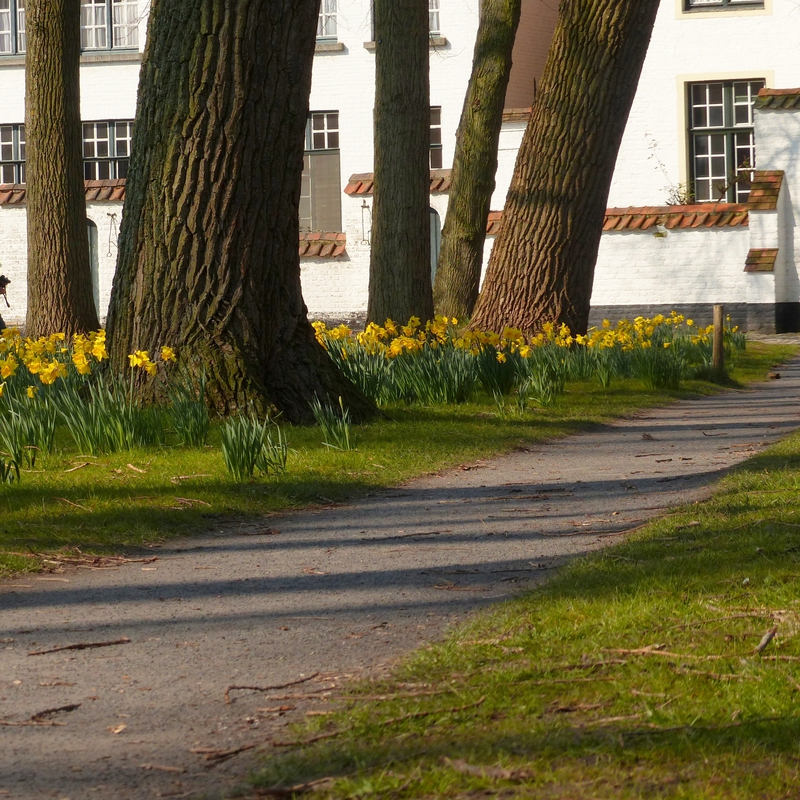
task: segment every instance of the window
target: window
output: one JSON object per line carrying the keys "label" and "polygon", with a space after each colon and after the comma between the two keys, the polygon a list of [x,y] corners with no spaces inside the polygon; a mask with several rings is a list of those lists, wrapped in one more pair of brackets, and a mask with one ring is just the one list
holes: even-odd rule
{"label": "window", "polygon": [[340,162],[339,145],[339,115],[337,111],[311,112],[306,131],[306,150],[304,160],[300,205],[300,230],[305,231],[339,232],[342,226]]}
{"label": "window", "polygon": [[81,47],[85,50],[117,48],[138,48],[138,21],[139,17],[138,0],[81,0]]}
{"label": "window", "polygon": [[753,121],[753,105],[759,90],[766,84],[763,79],[695,83],[689,85],[689,129],[691,161],[691,179],[695,198],[698,202],[711,201],[746,202],[749,196],[751,180],[756,161]]}
{"label": "window", "polygon": [[18,184],[25,183],[25,127],[23,123],[18,125],[0,125],[0,184]]}
{"label": "window", "polygon": [[440,35],[441,30],[440,23],[440,0],[429,0],[429,31],[431,35],[436,36]]}
{"label": "window", "polygon": [[701,10],[711,10],[722,9],[729,10],[739,8],[763,8],[764,4],[763,0],[684,0],[684,7],[686,11]]}
{"label": "window", "polygon": [[337,35],[337,0],[321,0],[317,30],[317,39],[335,39]]}
{"label": "window", "polygon": [[[441,35],[440,14],[440,0],[428,0],[429,10],[429,34],[433,37],[438,37]],[[375,42],[375,18],[374,5],[371,6],[372,32],[372,41]],[[320,35],[318,32],[318,39]]]}
{"label": "window", "polygon": [[[113,48],[138,48],[139,40],[139,0],[81,0],[80,16],[81,26],[81,49],[86,50],[103,50]],[[21,54],[26,51],[26,0],[0,0],[0,55]]]}
{"label": "window", "polygon": [[83,124],[84,176],[86,180],[101,180],[126,178],[129,164],[132,127],[132,121],[118,121],[114,122],[95,122]]}
{"label": "window", "polygon": [[430,156],[429,160],[431,169],[441,169],[443,164],[442,153],[441,107],[431,107],[430,112]]}
{"label": "window", "polygon": [[25,0],[0,0],[0,54],[20,54],[25,52],[26,47],[25,24]]}

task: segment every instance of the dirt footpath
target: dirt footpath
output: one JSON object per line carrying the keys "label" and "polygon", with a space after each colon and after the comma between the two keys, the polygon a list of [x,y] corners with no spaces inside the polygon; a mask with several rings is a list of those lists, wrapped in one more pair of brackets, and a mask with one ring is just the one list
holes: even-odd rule
{"label": "dirt footpath", "polygon": [[[347,680],[390,663],[474,610],[502,600],[535,584],[570,557],[608,545],[663,509],[702,497],[719,474],[800,426],[800,362],[794,362],[776,380],[747,391],[679,403],[579,435],[415,481],[349,506],[273,517],[259,525],[223,531],[160,548],[155,561],[10,580],[0,586],[0,800],[46,798],[140,800],[162,797],[217,797],[244,777],[257,756],[290,737],[285,723],[324,705]],[[267,692],[225,690],[232,685],[275,686],[305,679],[302,683]],[[228,750],[259,745],[227,759],[217,758]]]}

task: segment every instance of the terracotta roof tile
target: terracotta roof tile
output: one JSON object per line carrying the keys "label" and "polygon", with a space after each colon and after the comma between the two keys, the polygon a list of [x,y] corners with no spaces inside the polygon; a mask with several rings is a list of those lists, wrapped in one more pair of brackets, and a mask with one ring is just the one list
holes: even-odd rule
{"label": "terracotta roof tile", "polygon": [[778,89],[764,88],[759,91],[755,104],[755,109],[796,109],[800,110],[800,88],[788,89]]}
{"label": "terracotta roof tile", "polygon": [[758,210],[775,210],[776,208],[785,172],[778,170],[769,171],[763,170],[758,170],[754,172],[748,204],[751,209]]}
{"label": "terracotta roof tile", "polygon": [[744,270],[746,273],[767,272],[773,272],[779,250],[776,248],[762,248],[760,249],[751,249],[748,254]]}
{"label": "terracotta roof tile", "polygon": [[299,252],[300,258],[337,258],[346,254],[346,234],[341,232],[300,232]]}
{"label": "terracotta roof tile", "polygon": [[[705,228],[747,225],[749,220],[749,204],[724,204],[704,203],[680,206],[613,208],[607,209],[603,225],[603,231],[648,230],[659,224],[669,230],[677,228]],[[486,235],[497,235],[502,225],[502,211],[490,211],[487,223]]]}
{"label": "terracotta roof tile", "polygon": [[[371,195],[374,190],[374,173],[364,173],[360,174],[352,174],[344,190],[345,193],[351,196]],[[430,170],[430,191],[432,194],[437,193],[446,193],[450,191],[452,172],[450,169]]]}
{"label": "terracotta roof tile", "polygon": [[[87,202],[101,202],[108,201],[123,202],[125,197],[125,179],[115,179],[117,180],[85,181],[85,194]],[[26,203],[26,186],[22,184],[13,185],[7,184],[0,186],[0,205],[17,205]]]}

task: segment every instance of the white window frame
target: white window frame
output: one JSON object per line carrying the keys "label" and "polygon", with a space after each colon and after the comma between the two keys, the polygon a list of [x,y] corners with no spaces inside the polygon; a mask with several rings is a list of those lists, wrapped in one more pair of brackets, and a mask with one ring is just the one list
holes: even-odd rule
{"label": "white window frame", "polygon": [[429,0],[429,35],[436,37],[441,35],[440,4],[440,0]]}
{"label": "white window frame", "polygon": [[336,41],[338,33],[338,19],[337,0],[321,0],[318,21],[317,32],[316,37],[318,41]]}
{"label": "white window frame", "polygon": [[115,49],[138,49],[139,39],[140,0],[81,0],[81,47],[83,51],[93,51]]}

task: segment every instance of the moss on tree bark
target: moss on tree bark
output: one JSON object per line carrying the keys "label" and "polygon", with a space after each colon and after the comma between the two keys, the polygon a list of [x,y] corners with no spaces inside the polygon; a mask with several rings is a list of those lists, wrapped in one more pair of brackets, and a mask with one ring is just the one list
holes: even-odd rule
{"label": "moss on tree bark", "polygon": [[98,329],[99,323],[93,297],[87,227],[83,165],[79,70],[80,50],[80,0],[29,0],[27,7],[26,120],[27,239],[28,243],[26,333],[33,337],[62,331],[68,334]]}
{"label": "moss on tree bark", "polygon": [[154,350],[163,343],[177,348],[181,362],[207,375],[209,400],[223,414],[247,408],[261,412],[272,403],[291,421],[310,421],[310,399],[336,404],[340,395],[357,420],[369,417],[376,410],[357,388],[344,378],[315,339],[300,288],[298,211],[311,74],[319,0],[158,0],[150,15],[147,51],[143,63],[119,253],[109,318],[111,364],[118,372],[126,369],[126,355],[136,349]]}

